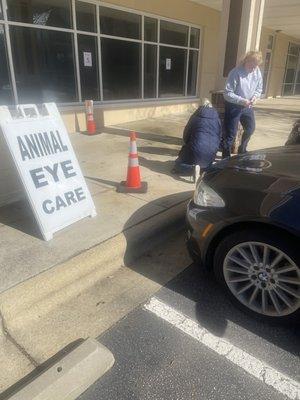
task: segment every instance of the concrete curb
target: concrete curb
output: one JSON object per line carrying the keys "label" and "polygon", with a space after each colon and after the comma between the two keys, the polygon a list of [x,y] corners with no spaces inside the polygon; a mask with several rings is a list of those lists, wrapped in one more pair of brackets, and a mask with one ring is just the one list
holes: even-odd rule
{"label": "concrete curb", "polygon": [[[36,371],[59,351],[80,338],[97,337],[151,295],[190,263],[187,253],[182,249],[177,253],[179,237],[182,244],[186,204],[187,200],[182,201],[130,228],[112,238],[39,275],[24,282],[0,295],[0,314],[3,320],[4,335],[11,343],[19,357],[23,357],[23,365],[15,379],[10,379],[7,383],[7,373],[0,374],[1,390],[9,390],[8,387],[30,371],[26,365],[30,362],[31,368],[36,367]],[[2,366],[10,361],[10,356],[3,353],[1,360]],[[167,243],[168,249],[166,253],[163,243]]]}
{"label": "concrete curb", "polygon": [[[23,379],[16,384],[15,382],[35,367],[31,374],[36,376],[54,355],[80,338],[97,337],[151,295],[190,263],[187,253],[183,250],[176,252],[178,248],[177,240],[183,241],[183,232],[186,206],[188,194],[176,204],[137,224],[130,226],[121,233],[66,261],[0,294],[0,313],[4,340],[9,341],[23,362],[16,377],[7,381],[7,372],[0,375],[0,383],[3,391],[0,395],[0,399],[6,399],[7,393],[15,390],[15,386],[23,383]],[[10,354],[4,354],[0,360],[3,366],[10,361]],[[163,243],[171,243],[166,254]]]}
{"label": "concrete curb", "polygon": [[24,379],[20,388],[16,388],[17,392],[6,398],[8,400],[52,400],[56,399],[65,400],[74,400],[113,366],[114,362],[114,358],[111,352],[105,347],[95,340],[89,338],[82,343],[68,354],[41,373],[28,381]]}
{"label": "concrete curb", "polygon": [[184,227],[185,212],[187,200],[168,208],[164,211],[149,218],[106,241],[72,258],[67,261],[40,274],[0,294],[0,311],[8,331],[12,323],[23,323],[37,316],[41,317],[42,313],[48,313],[54,308],[74,297],[91,286],[98,280],[111,273],[122,265],[128,265],[161,242],[170,235]]}

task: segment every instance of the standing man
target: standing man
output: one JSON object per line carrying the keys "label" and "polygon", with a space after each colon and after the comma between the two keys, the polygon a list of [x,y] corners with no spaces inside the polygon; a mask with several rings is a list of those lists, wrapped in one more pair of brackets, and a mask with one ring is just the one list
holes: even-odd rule
{"label": "standing man", "polygon": [[255,129],[255,119],[253,105],[257,99],[261,96],[263,85],[261,72],[258,66],[262,63],[262,52],[250,51],[244,57],[238,66],[231,70],[227,80],[224,93],[225,105],[225,112],[224,121],[225,135],[223,145],[223,158],[231,156],[231,148],[236,136],[239,122],[241,122],[244,131],[242,137],[241,144],[238,150],[239,155],[246,152],[249,140]]}

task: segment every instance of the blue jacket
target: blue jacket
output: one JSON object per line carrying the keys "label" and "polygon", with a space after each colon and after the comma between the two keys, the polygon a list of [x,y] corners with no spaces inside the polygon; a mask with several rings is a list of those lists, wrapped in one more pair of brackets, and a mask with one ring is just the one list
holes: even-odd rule
{"label": "blue jacket", "polygon": [[179,160],[183,163],[193,165],[197,164],[204,168],[208,167],[214,160],[220,145],[221,137],[221,124],[218,113],[214,108],[208,107],[199,107],[190,118],[184,130],[183,137],[184,144],[179,153]]}

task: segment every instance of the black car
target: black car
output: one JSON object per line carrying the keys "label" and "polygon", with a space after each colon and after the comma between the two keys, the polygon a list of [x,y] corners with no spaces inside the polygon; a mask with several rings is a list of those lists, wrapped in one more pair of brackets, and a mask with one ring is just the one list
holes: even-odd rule
{"label": "black car", "polygon": [[300,320],[300,145],[289,146],[258,151],[224,160],[216,164],[198,181],[194,195],[194,199],[190,201],[187,212],[188,234],[188,248],[192,258],[207,268],[213,269],[214,273],[232,300],[245,311],[267,320],[287,322]]}

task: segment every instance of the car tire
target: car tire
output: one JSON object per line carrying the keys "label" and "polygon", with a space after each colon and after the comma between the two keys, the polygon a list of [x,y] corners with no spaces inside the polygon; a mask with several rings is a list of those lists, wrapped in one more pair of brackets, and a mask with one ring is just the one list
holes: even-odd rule
{"label": "car tire", "polygon": [[[235,231],[223,238],[216,248],[214,259],[214,274],[233,303],[243,311],[255,317],[265,321],[279,323],[300,323],[300,317],[300,253],[295,242],[289,238],[268,229],[251,229]],[[275,264],[277,255],[279,262]],[[267,252],[264,260],[264,251]],[[281,261],[279,255],[283,254]]]}

